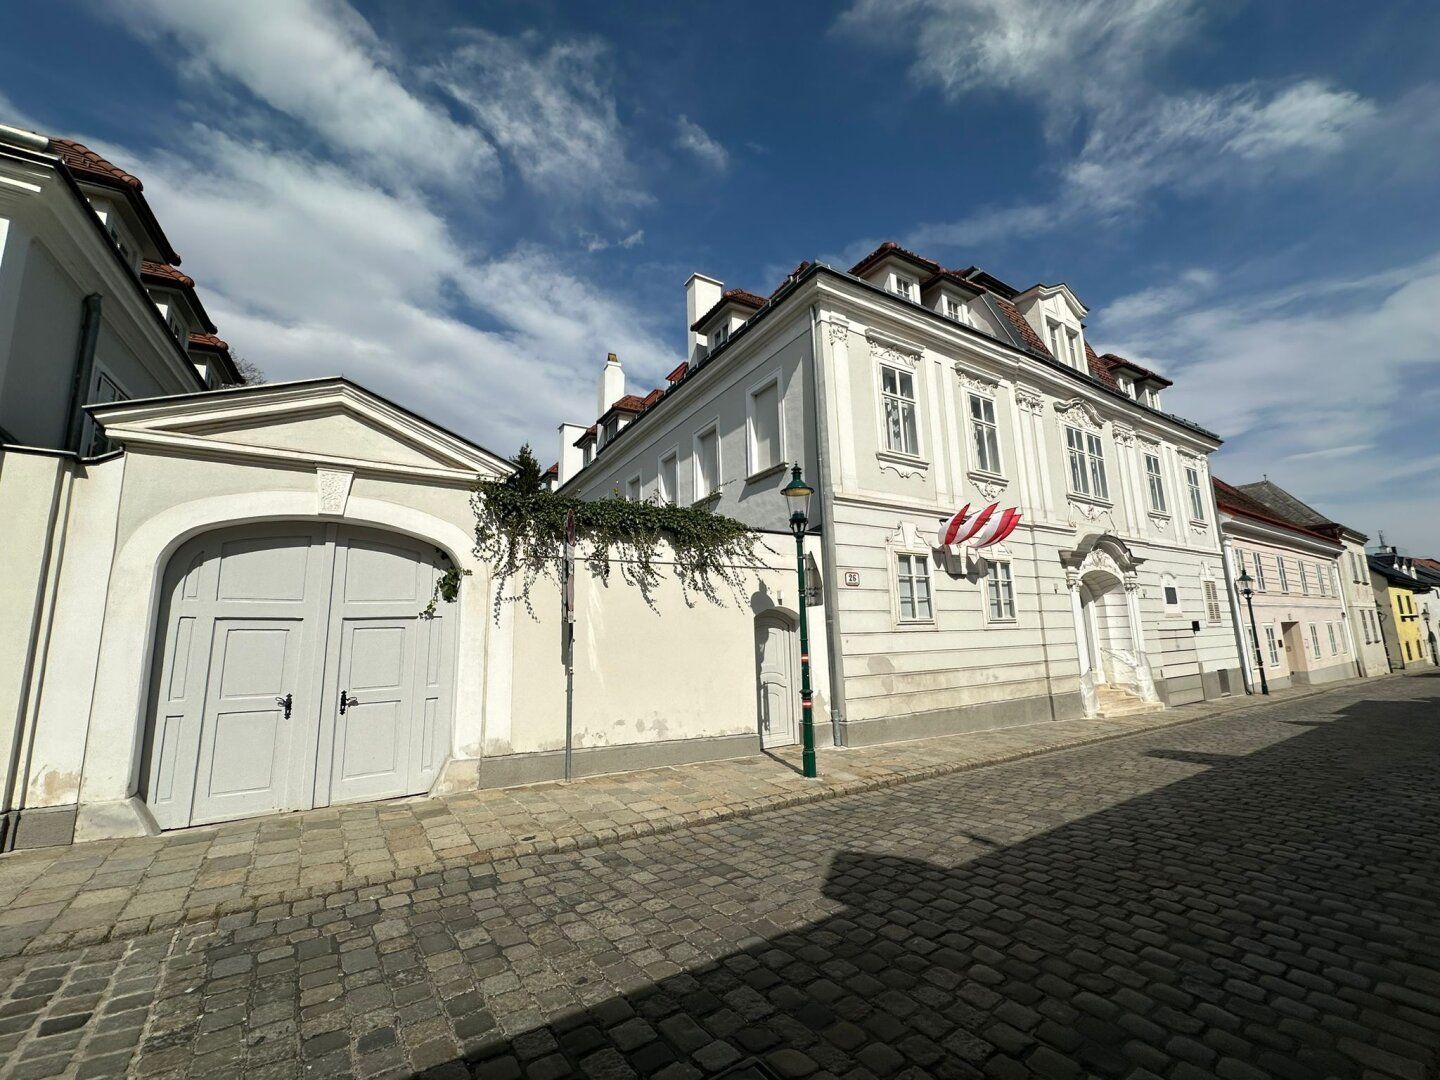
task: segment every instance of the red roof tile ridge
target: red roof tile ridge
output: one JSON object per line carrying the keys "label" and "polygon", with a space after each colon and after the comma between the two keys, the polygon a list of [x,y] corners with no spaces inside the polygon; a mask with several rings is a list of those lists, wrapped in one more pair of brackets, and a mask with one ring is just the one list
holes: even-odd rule
{"label": "red roof tile ridge", "polygon": [[875,263],[886,257],[893,255],[904,257],[929,268],[933,272],[938,272],[943,269],[940,264],[903,247],[894,241],[887,240],[856,263],[849,272],[853,275],[858,275]]}
{"label": "red roof tile ridge", "polygon": [[214,334],[197,332],[189,334],[189,344],[193,347],[210,348],[225,351],[229,349],[228,343]]}
{"label": "red roof tile ridge", "polygon": [[143,191],[143,184],[139,178],[115,165],[101,155],[75,140],[57,137],[52,137],[49,144],[72,170],[123,182],[138,191]]}
{"label": "red roof tile ridge", "polygon": [[142,277],[147,276],[173,282],[187,288],[193,289],[195,285],[194,279],[170,264],[143,259],[141,267]]}

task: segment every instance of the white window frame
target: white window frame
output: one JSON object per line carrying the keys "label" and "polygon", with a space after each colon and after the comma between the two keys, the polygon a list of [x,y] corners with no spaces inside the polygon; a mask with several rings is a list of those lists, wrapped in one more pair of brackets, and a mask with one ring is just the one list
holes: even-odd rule
{"label": "white window frame", "polygon": [[[1106,503],[1110,502],[1107,473],[1104,454],[1104,442],[1101,434],[1074,425],[1064,424],[1066,444],[1068,485],[1070,493],[1085,499]],[[1079,442],[1079,446],[1071,444],[1071,432]],[[1098,487],[1104,490],[1091,490]]]}
{"label": "white window frame", "polygon": [[[716,496],[720,491],[723,474],[723,456],[717,417],[697,431],[692,440],[692,504],[699,503]],[[701,452],[702,440],[712,433],[715,439],[715,483],[714,488],[701,494],[703,485],[702,481]]]}
{"label": "white window frame", "polygon": [[1273,624],[1268,624],[1264,627],[1267,647],[1272,667],[1278,669],[1280,665],[1280,656],[1278,635]]}
{"label": "white window frame", "polygon": [[[1180,597],[1177,580],[1174,575],[1167,572],[1161,575],[1161,599],[1164,606],[1164,611],[1167,616],[1183,616],[1183,607]],[[1169,591],[1175,593],[1175,599],[1173,603],[1168,598]]]}
{"label": "white window frame", "polygon": [[[995,476],[1003,476],[1003,460],[998,428],[998,416],[995,397],[969,390],[966,395],[966,417],[971,433],[971,449],[974,456],[973,471]],[[988,431],[993,441],[993,461],[982,462],[982,436]],[[977,401],[981,404],[982,414],[985,408],[989,409],[989,419],[975,417],[974,405]]]}
{"label": "white window frame", "polygon": [[[894,592],[894,612],[896,621],[900,626],[925,625],[934,625],[935,602],[933,566],[929,552],[900,549],[891,549],[892,585]],[[920,616],[915,583],[923,580],[926,593],[926,614]],[[909,581],[911,585],[911,602],[913,614],[908,617],[904,614],[904,599],[902,581]],[[924,574],[916,574],[917,565],[923,566]]]}
{"label": "white window frame", "polygon": [[1288,595],[1290,592],[1289,582],[1285,567],[1285,561],[1283,555],[1277,554],[1278,581],[1280,586],[1281,593]]}
{"label": "white window frame", "polygon": [[1331,650],[1331,656],[1338,655],[1339,651],[1338,642],[1336,631],[1336,625],[1333,621],[1327,623],[1327,629]]}
{"label": "white window frame", "polygon": [[[672,446],[669,450],[663,453],[657,461],[657,493],[659,501],[663,504],[678,505],[679,470],[678,463],[679,458],[678,446]],[[673,463],[672,472],[673,479],[667,485],[666,478],[666,472],[667,462]],[[672,486],[677,490],[668,490]]]}
{"label": "white window frame", "polygon": [[[1142,457],[1147,483],[1147,489],[1150,513],[1169,516],[1168,505],[1165,495],[1163,479],[1163,465],[1157,448],[1156,452],[1144,451]],[[1151,469],[1152,462],[1155,467]]]}
{"label": "white window frame", "polygon": [[1251,552],[1254,573],[1256,592],[1267,592],[1267,585],[1261,553],[1257,550]]}
{"label": "white window frame", "polygon": [[1182,466],[1190,500],[1191,520],[1197,522],[1203,522],[1207,521],[1199,466],[1186,464]]}
{"label": "white window frame", "polygon": [[942,314],[947,318],[961,325],[974,327],[973,317],[967,304],[948,294],[942,294]]}
{"label": "white window frame", "polygon": [[984,605],[987,624],[1012,624],[1018,622],[1013,573],[1011,563],[1007,560],[986,558]]}
{"label": "white window frame", "polygon": [[1079,331],[1065,327],[1064,332],[1066,340],[1067,357],[1076,370],[1085,370],[1085,358],[1081,335]]}
{"label": "white window frame", "polygon": [[1299,570],[1301,589],[1301,594],[1306,596],[1310,595],[1310,587],[1309,576],[1305,561],[1303,560],[1297,560]]}
{"label": "white window frame", "polygon": [[637,472],[627,479],[626,484],[626,492],[625,496],[627,501],[638,502],[642,501],[642,492],[643,488],[641,474]]}
{"label": "white window frame", "polygon": [[1311,642],[1312,652],[1312,659],[1320,659],[1322,655],[1317,625],[1313,622],[1308,624],[1309,634]]}
{"label": "white window frame", "polygon": [[1220,625],[1222,621],[1222,609],[1217,584],[1213,577],[1207,575],[1202,578],[1202,596],[1206,613],[1206,624],[1212,626]]}
{"label": "white window frame", "polygon": [[[746,423],[747,477],[752,479],[784,467],[787,460],[784,418],[784,404],[779,373],[775,372],[748,387],[746,398]],[[775,407],[776,461],[761,464],[758,460],[758,446],[755,423],[757,414],[756,397],[772,387],[775,389]]]}
{"label": "white window frame", "polygon": [[[882,453],[918,461],[923,460],[923,448],[924,444],[919,403],[919,372],[898,364],[878,363],[877,367],[876,382],[879,404],[880,444]],[[890,428],[886,406],[889,399],[894,399],[901,410],[902,421],[901,425],[902,441],[904,432],[903,411],[908,403],[911,414],[915,445],[913,449],[897,448],[890,445]],[[892,394],[885,389],[885,374],[888,370],[896,375],[896,393]],[[899,392],[902,378],[910,379],[911,396],[907,399]]]}
{"label": "white window frame", "polygon": [[887,291],[896,296],[912,302],[917,302],[919,298],[919,279],[896,270],[891,270],[887,283]]}

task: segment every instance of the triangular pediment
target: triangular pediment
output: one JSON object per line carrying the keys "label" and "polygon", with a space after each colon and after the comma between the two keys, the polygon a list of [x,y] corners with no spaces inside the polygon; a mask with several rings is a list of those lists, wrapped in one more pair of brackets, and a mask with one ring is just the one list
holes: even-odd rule
{"label": "triangular pediment", "polygon": [[122,445],[147,445],[196,456],[255,457],[302,466],[329,465],[384,472],[415,472],[442,477],[505,475],[512,467],[502,458],[347,380],[338,378],[247,387],[206,393],[111,403],[90,409],[110,441]]}

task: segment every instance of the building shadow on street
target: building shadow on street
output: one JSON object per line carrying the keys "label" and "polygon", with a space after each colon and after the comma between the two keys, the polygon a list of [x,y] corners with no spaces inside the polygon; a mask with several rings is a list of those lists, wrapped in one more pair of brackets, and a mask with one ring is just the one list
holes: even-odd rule
{"label": "building shadow on street", "polygon": [[[834,915],[763,940],[512,1038],[489,1037],[467,1058],[421,1075],[540,1076],[1020,1076],[1316,1077],[1436,1075],[1440,1055],[1440,697],[1424,701],[1361,701],[1255,752],[1234,755],[1159,748],[1145,755],[1195,769],[1165,785],[1017,843],[983,846],[964,839],[973,822],[953,820],[958,866],[849,850],[834,856],[823,888]],[[1036,810],[1023,784],[1014,791],[1018,812]],[[955,812],[937,796],[935,814]]]}

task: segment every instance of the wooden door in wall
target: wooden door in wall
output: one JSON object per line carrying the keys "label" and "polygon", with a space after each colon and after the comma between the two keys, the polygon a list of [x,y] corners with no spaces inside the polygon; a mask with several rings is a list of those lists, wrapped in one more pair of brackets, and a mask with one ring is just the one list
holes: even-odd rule
{"label": "wooden door in wall", "polygon": [[170,829],[286,810],[420,793],[430,788],[448,750],[454,646],[446,604],[433,619],[420,618],[445,557],[421,540],[336,524],[302,522],[249,526],[203,535],[179,548],[164,577],[141,788],[160,828]]}
{"label": "wooden door in wall", "polygon": [[787,616],[777,612],[769,612],[758,617],[755,624],[758,676],[758,717],[762,749],[794,744],[798,737],[799,685],[798,637],[794,624]]}

